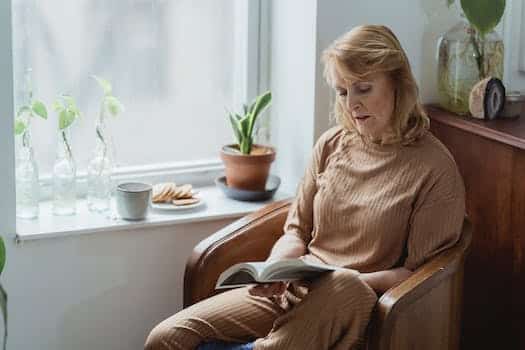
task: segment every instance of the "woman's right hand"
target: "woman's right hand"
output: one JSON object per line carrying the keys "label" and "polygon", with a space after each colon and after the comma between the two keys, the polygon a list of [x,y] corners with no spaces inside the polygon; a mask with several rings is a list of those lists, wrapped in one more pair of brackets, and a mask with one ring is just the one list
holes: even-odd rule
{"label": "woman's right hand", "polygon": [[250,286],[248,290],[249,294],[253,296],[266,297],[278,296],[284,293],[287,288],[287,283],[283,282],[276,282],[272,283],[260,284]]}

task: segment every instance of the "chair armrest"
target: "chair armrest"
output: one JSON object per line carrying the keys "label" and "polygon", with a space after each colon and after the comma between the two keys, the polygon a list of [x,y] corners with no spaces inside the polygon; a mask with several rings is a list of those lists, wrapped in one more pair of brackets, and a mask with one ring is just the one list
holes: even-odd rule
{"label": "chair armrest", "polygon": [[[390,349],[390,340],[392,337],[396,320],[410,307],[423,298],[432,298],[430,291],[432,290],[454,275],[460,272],[459,276],[462,283],[462,271],[467,252],[469,248],[472,237],[472,228],[470,223],[465,219],[463,226],[462,235],[460,241],[453,247],[443,252],[416,270],[409,278],[385,292],[378,301],[371,326],[372,331],[371,342],[373,345],[368,349]],[[457,298],[461,298],[460,294]],[[378,334],[382,336],[374,336]]]}
{"label": "chair armrest", "polygon": [[266,259],[276,241],[283,233],[283,226],[292,200],[288,199],[270,204],[232,223],[199,243],[194,249],[191,256],[187,261],[184,279],[184,308],[208,297],[218,293],[215,289],[215,284],[219,275],[227,268],[237,263],[246,261],[247,257],[254,261],[261,261]]}

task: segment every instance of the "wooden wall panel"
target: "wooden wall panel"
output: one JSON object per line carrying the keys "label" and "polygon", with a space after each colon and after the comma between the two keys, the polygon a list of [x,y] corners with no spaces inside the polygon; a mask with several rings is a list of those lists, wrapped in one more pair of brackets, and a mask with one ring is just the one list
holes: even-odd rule
{"label": "wooden wall panel", "polygon": [[516,127],[506,140],[506,134],[500,129],[511,130],[511,125],[506,121],[503,127],[494,122],[486,123],[462,118],[434,108],[428,108],[431,119],[431,130],[449,149],[455,158],[464,180],[467,193],[467,212],[474,226],[472,245],[465,268],[464,307],[462,334],[462,349],[500,349],[503,345],[507,349],[525,349],[525,148],[525,131],[522,136],[520,131],[525,130],[525,121],[515,121]]}

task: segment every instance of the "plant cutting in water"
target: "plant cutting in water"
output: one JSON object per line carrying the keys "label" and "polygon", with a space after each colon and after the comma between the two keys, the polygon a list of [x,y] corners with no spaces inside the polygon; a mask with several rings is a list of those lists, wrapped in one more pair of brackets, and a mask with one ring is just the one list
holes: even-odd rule
{"label": "plant cutting in water", "polygon": [[228,114],[240,152],[244,154],[250,154],[253,142],[253,138],[252,136],[256,119],[270,103],[272,96],[270,91],[267,91],[256,98],[250,106],[243,105],[243,115],[238,114],[236,113],[228,112]]}
{"label": "plant cutting in water", "polygon": [[15,136],[23,135],[22,141],[24,146],[27,146],[27,134],[25,133],[28,128],[30,124],[30,118],[32,118],[36,115],[46,120],[48,116],[47,109],[45,105],[42,101],[37,100],[33,100],[32,92],[30,88],[29,93],[29,102],[26,104],[21,106],[16,114],[15,119],[14,130]]}
{"label": "plant cutting in water", "polygon": [[[104,118],[106,111],[115,118],[119,114],[124,111],[124,107],[122,103],[113,95],[111,82],[95,75],[92,75],[93,79],[95,79],[104,92],[104,95],[101,103],[100,112],[100,119]],[[103,155],[104,160],[106,158],[107,154],[108,143],[101,128],[101,124],[96,124],[96,134],[98,138],[102,144],[104,148]],[[101,167],[100,172],[103,168]]]}
{"label": "plant cutting in water", "polygon": [[[485,62],[485,36],[489,33],[498,25],[504,13],[506,4],[506,0],[460,0],[461,7],[463,11],[464,15],[467,19],[472,29],[469,33],[471,42],[474,49],[476,62],[478,67],[479,76],[480,80],[486,77],[487,73],[487,62]],[[456,0],[447,0],[447,5],[450,7]]]}
{"label": "plant cutting in water", "polygon": [[59,115],[59,127],[60,133],[66,147],[66,150],[69,157],[72,157],[72,153],[71,148],[69,142],[67,138],[66,131],[74,122],[77,118],[81,117],[81,113],[77,106],[76,101],[69,95],[63,94],[53,103],[53,108]]}

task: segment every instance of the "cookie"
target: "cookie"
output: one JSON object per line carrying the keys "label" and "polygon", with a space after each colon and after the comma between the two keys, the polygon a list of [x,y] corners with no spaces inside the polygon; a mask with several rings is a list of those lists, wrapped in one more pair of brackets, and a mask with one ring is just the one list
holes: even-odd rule
{"label": "cookie", "polygon": [[187,199],[176,199],[172,201],[173,204],[177,206],[182,206],[194,204],[198,203],[201,200],[197,198],[189,198]]}
{"label": "cookie", "polygon": [[187,199],[192,198],[192,185],[190,184],[186,184],[179,187],[179,190],[175,199]]}

